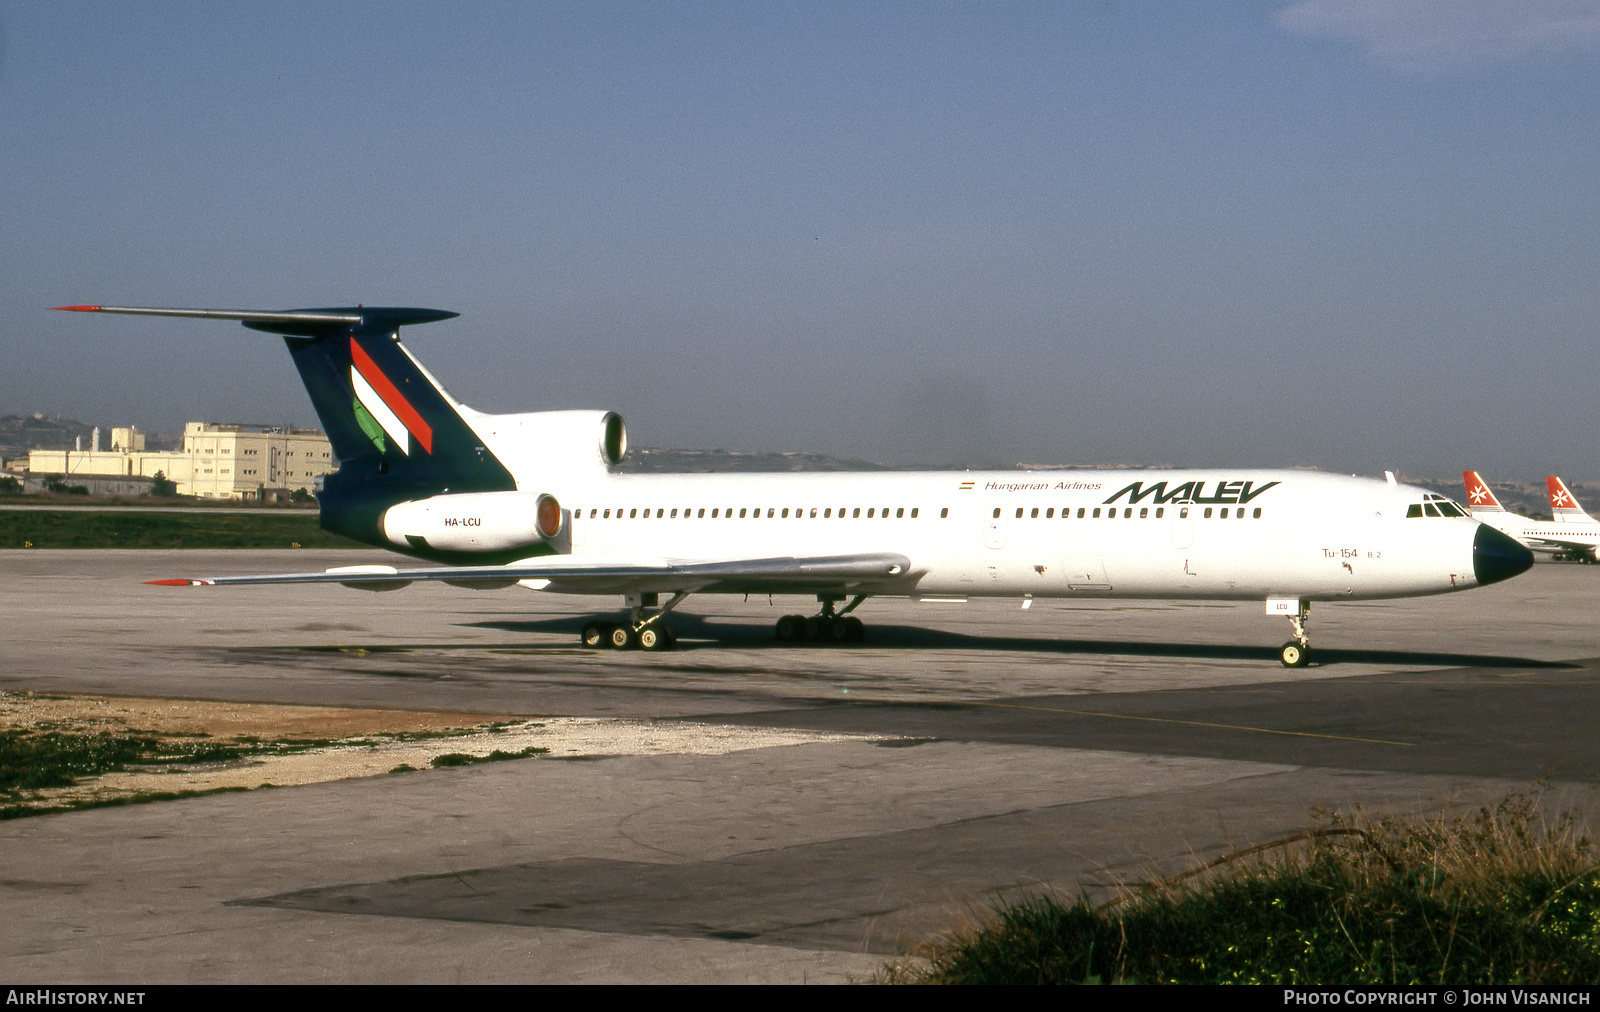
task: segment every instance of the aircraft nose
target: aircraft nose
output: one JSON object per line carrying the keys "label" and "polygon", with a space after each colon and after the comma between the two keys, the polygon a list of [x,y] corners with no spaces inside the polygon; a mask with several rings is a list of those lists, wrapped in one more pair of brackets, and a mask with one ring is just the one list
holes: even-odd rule
{"label": "aircraft nose", "polygon": [[1508,536],[1486,525],[1480,524],[1473,542],[1473,562],[1475,578],[1480,586],[1511,578],[1529,569],[1533,563],[1533,555],[1527,548]]}

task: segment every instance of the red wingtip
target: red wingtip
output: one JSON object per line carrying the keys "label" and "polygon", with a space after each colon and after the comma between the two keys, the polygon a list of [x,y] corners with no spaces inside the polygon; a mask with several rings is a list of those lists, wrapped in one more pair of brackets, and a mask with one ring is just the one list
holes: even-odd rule
{"label": "red wingtip", "polygon": [[194,581],[187,579],[160,579],[162,580],[143,581],[148,585],[171,586],[189,586],[194,584]]}
{"label": "red wingtip", "polygon": [[102,307],[95,305],[70,305],[66,306],[50,307],[54,310],[82,312],[96,312],[101,311]]}

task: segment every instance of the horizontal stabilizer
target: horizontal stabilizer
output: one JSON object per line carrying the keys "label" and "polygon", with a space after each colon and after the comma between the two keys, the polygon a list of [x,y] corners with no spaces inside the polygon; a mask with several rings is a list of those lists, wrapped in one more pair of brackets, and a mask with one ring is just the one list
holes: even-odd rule
{"label": "horizontal stabilizer", "polygon": [[349,307],[276,311],[255,311],[224,309],[122,307],[92,305],[53,306],[60,311],[86,312],[241,321],[248,328],[281,335],[317,337],[350,329],[390,329],[407,325],[434,322],[454,318],[460,314],[441,310],[400,307]]}

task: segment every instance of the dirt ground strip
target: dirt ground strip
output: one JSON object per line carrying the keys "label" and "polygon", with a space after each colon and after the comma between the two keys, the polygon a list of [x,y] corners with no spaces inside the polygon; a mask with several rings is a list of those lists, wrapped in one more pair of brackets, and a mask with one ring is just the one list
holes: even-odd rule
{"label": "dirt ground strip", "polygon": [[256,741],[294,747],[296,742],[317,744],[282,755],[254,755],[226,762],[159,765],[81,779],[75,786],[30,792],[30,804],[47,807],[76,802],[108,801],[148,793],[296,785],[384,774],[404,768],[425,769],[440,755],[455,754],[479,757],[541,748],[543,758],[610,755],[719,754],[748,749],[829,741],[873,739],[809,732],[642,720],[524,717],[95,696],[60,696],[0,693],[0,730],[135,733],[163,739],[194,741],[197,737],[222,743]]}

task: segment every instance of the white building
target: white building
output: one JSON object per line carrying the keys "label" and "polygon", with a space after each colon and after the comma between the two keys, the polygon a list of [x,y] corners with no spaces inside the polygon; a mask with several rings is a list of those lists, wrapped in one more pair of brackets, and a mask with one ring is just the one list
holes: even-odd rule
{"label": "white building", "polygon": [[32,475],[59,475],[70,484],[73,475],[114,475],[153,478],[157,472],[175,483],[178,494],[209,498],[266,499],[290,494],[297,490],[314,491],[318,477],[338,469],[328,439],[318,430],[276,426],[230,425],[188,421],[185,426],[183,448],[177,451],[145,451],[143,434],[133,427],[112,429],[112,450],[99,450],[97,436],[90,450],[35,450],[29,454],[28,469]]}

